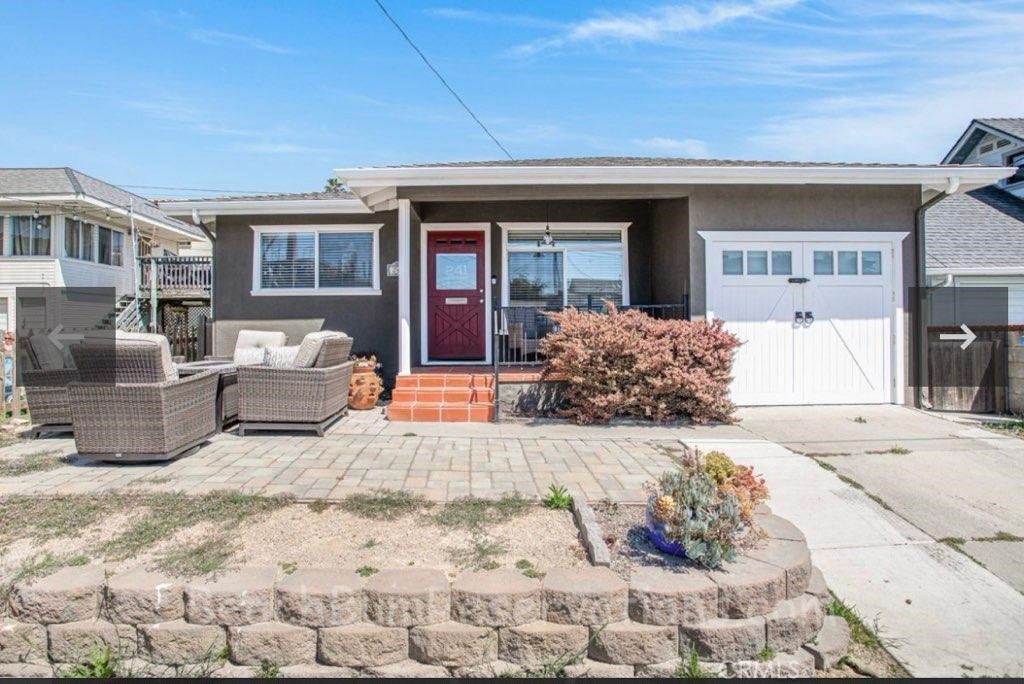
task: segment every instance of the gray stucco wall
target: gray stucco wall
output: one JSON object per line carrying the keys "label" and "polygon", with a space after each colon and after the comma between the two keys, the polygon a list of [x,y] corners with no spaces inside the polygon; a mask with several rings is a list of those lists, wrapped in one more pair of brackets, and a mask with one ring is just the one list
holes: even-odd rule
{"label": "gray stucco wall", "polygon": [[[397,212],[391,211],[368,215],[222,216],[217,218],[217,239],[215,243],[216,275],[214,302],[217,325],[229,330],[240,327],[230,321],[292,321],[280,328],[289,334],[288,344],[299,344],[301,330],[311,328],[342,330],[354,338],[354,353],[376,353],[383,366],[383,373],[389,386],[397,370],[397,278],[386,276],[386,264],[397,259]],[[361,224],[384,224],[380,232],[380,273],[381,295],[353,296],[255,296],[251,295],[253,268],[253,226],[268,225]],[[231,350],[217,348],[216,353],[230,354]]]}
{"label": "gray stucco wall", "polygon": [[651,225],[650,238],[652,245],[650,253],[652,279],[651,286],[651,303],[660,304],[679,304],[690,289],[689,277],[690,273],[689,256],[689,204],[687,199],[653,200],[651,208]]}

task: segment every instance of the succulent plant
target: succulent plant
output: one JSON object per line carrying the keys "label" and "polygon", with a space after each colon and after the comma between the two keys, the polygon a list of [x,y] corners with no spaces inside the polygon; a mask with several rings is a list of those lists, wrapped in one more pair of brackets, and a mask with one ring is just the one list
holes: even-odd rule
{"label": "succulent plant", "polygon": [[675,500],[671,496],[665,495],[660,495],[654,500],[653,509],[652,511],[655,519],[661,522],[668,522],[672,517],[676,508]]}

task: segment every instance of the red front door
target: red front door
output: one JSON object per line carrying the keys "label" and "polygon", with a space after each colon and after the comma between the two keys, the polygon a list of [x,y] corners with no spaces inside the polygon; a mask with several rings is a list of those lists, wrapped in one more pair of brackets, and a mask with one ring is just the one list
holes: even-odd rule
{"label": "red front door", "polygon": [[486,346],[485,331],[486,312],[485,295],[485,236],[483,231],[437,232],[427,232],[427,327],[429,360],[473,360],[484,359]]}

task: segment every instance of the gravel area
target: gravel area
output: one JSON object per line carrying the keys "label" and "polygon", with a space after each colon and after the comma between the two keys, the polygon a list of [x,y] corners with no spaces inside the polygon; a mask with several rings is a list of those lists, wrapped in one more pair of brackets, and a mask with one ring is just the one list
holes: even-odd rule
{"label": "gravel area", "polygon": [[633,569],[638,566],[650,566],[688,568],[694,568],[694,564],[681,557],[663,553],[651,544],[648,538],[644,522],[645,505],[639,504],[620,504],[608,502],[596,502],[591,504],[603,533],[611,555],[611,569],[628,581]]}

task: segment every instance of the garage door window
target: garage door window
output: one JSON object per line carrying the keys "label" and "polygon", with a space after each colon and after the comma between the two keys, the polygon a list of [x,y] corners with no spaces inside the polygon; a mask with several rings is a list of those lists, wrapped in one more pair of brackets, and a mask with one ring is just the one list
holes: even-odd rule
{"label": "garage door window", "polygon": [[814,251],[813,268],[815,275],[834,275],[833,251],[818,251]]}
{"label": "garage door window", "polygon": [[722,254],[723,258],[723,274],[728,275],[743,275],[743,252],[739,250],[724,250]]}
{"label": "garage door window", "polygon": [[772,275],[792,275],[792,252],[788,250],[783,251],[772,251]]}
{"label": "garage door window", "polygon": [[858,253],[855,251],[838,251],[838,275],[857,275],[858,271]]}
{"label": "garage door window", "polygon": [[747,275],[766,275],[768,272],[768,251],[749,251],[746,253],[747,263]]}
{"label": "garage door window", "polygon": [[864,275],[881,275],[882,271],[881,264],[881,251],[865,251],[861,253],[861,273]]}

